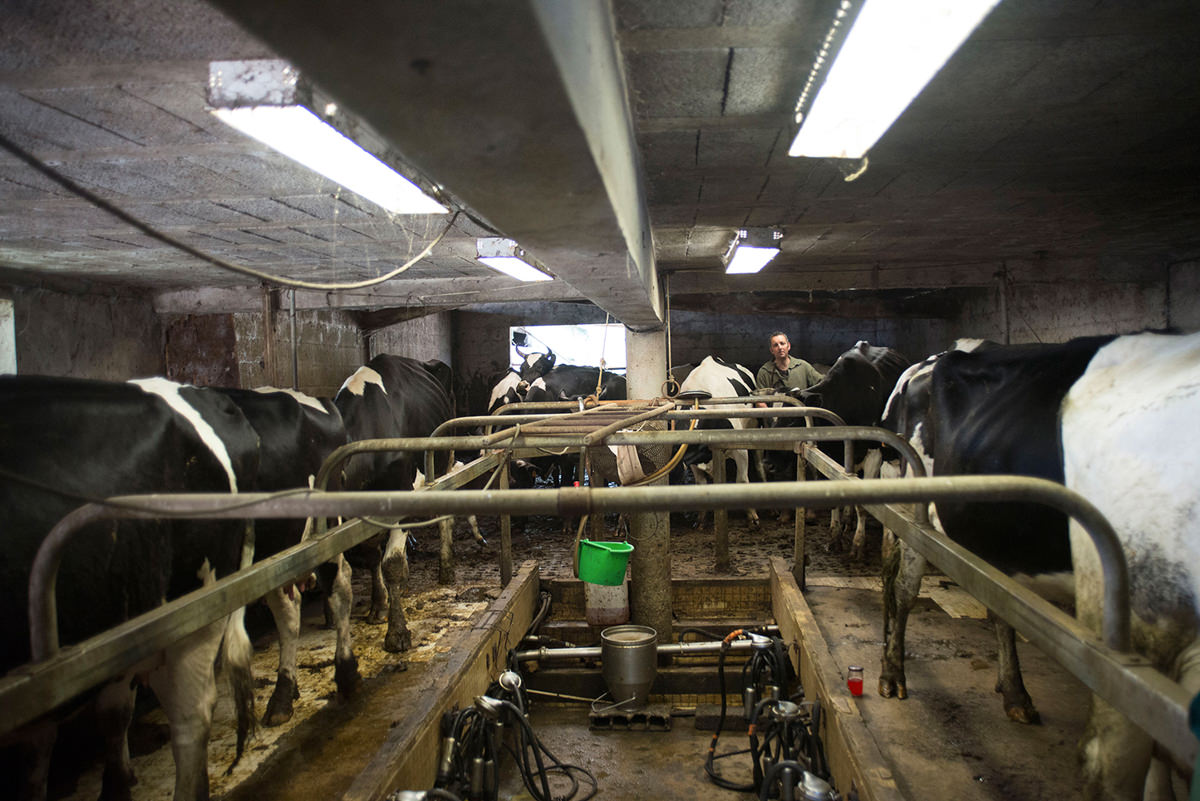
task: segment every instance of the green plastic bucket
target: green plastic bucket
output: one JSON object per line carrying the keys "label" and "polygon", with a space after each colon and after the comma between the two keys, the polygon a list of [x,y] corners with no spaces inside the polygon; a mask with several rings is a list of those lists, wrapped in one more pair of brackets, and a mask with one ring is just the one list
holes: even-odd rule
{"label": "green plastic bucket", "polygon": [[617,586],[624,582],[626,568],[633,548],[632,544],[625,542],[597,542],[584,539],[579,542],[579,578],[585,582],[609,586]]}

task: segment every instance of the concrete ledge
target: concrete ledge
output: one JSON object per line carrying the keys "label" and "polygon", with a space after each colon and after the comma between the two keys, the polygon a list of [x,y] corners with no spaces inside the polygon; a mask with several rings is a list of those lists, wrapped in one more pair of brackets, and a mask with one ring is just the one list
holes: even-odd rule
{"label": "concrete ledge", "polygon": [[508,586],[475,623],[471,631],[449,655],[440,673],[415,695],[403,721],[394,727],[374,757],[342,798],[346,801],[379,801],[397,789],[429,789],[435,782],[440,741],[439,726],[444,711],[470,704],[504,668],[507,652],[516,647],[531,623],[536,609],[539,584],[537,562],[526,561]]}
{"label": "concrete ledge", "polygon": [[825,722],[821,733],[836,788],[845,798],[853,788],[862,801],[904,801],[905,797],[896,784],[890,764],[885,759],[843,683],[841,672],[820,629],[785,560],[775,556],[771,560],[771,587],[774,616],[808,699],[820,699]]}

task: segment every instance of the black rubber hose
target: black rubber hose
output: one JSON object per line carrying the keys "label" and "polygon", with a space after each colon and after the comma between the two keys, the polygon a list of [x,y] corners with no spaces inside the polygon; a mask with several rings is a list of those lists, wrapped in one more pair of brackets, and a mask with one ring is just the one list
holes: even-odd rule
{"label": "black rubber hose", "polygon": [[752,792],[755,788],[754,784],[748,785],[738,784],[722,778],[715,772],[715,759],[746,753],[747,749],[717,756],[715,752],[718,740],[723,729],[727,711],[727,699],[725,691],[725,675],[724,670],[725,658],[729,648],[729,643],[723,641],[718,660],[719,689],[721,698],[721,709],[716,729],[710,743],[704,766],[707,774],[712,782],[722,788],[740,792]]}

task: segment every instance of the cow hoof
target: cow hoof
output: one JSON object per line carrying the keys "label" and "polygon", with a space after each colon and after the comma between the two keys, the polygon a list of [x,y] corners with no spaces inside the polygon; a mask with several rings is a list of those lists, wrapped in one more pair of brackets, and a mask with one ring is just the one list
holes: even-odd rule
{"label": "cow hoof", "polygon": [[907,698],[906,683],[902,680],[898,680],[888,677],[881,676],[878,685],[878,691],[880,696],[886,698],[895,697],[898,699],[903,700]]}
{"label": "cow hoof", "polygon": [[1006,704],[1006,713],[1009,719],[1015,722],[1027,725],[1041,725],[1040,715],[1031,703],[1026,704]]}
{"label": "cow hoof", "polygon": [[299,698],[298,683],[286,673],[280,673],[277,677],[275,688],[268,702],[261,723],[266,727],[275,727],[287,722],[293,716],[293,700]]}
{"label": "cow hoof", "polygon": [[352,656],[347,660],[335,664],[335,682],[339,699],[347,700],[355,694],[361,681],[361,677],[357,669],[357,658]]}
{"label": "cow hoof", "polygon": [[401,632],[392,630],[385,635],[384,650],[393,653],[400,653],[408,650],[411,646],[411,635],[406,631]]}
{"label": "cow hoof", "polygon": [[262,718],[262,724],[264,727],[271,728],[279,726],[289,721],[293,714],[293,708],[291,700],[276,702],[277,696],[273,695],[268,704],[267,709]]}
{"label": "cow hoof", "polygon": [[366,623],[374,625],[380,625],[387,622],[387,614],[386,610],[376,610],[372,609],[368,614],[366,618]]}

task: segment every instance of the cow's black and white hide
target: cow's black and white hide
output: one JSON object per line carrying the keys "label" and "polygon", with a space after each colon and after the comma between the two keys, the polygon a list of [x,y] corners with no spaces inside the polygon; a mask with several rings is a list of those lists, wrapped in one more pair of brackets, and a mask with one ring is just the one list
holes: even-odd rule
{"label": "cow's black and white hide", "polygon": [[[558,365],[543,376],[532,382],[524,400],[528,402],[551,402],[574,401],[591,397],[604,401],[626,399],[626,381],[624,376],[592,366]],[[578,464],[578,454],[565,454],[561,457],[552,456],[538,457],[529,460],[538,478],[551,481],[557,488],[574,480]],[[617,481],[616,459],[603,454],[604,449],[595,448],[591,456],[592,468],[597,475],[587,477],[594,486],[603,486],[610,481]],[[585,480],[584,476],[578,476],[581,482]]]}
{"label": "cow's black and white hide", "polygon": [[[1113,525],[1124,550],[1130,573],[1133,646],[1159,670],[1183,686],[1191,698],[1200,690],[1200,449],[1196,434],[1200,408],[1200,333],[1176,336],[1147,333],[1120,337],[1100,349],[1060,406],[1065,485],[1089,499]],[[1080,750],[1088,794],[1105,798],[1137,798],[1144,788],[1146,798],[1170,798],[1171,769],[1162,761],[1151,762],[1152,746],[1144,732],[1096,697]],[[1098,634],[1100,630],[1102,574],[1091,539],[1073,521],[1070,534],[1078,619]],[[1186,776],[1192,766],[1176,766]]]}
{"label": "cow's black and white hide", "polygon": [[[425,363],[405,357],[381,353],[347,379],[334,398],[351,441],[381,438],[426,437],[452,416],[451,396],[444,383]],[[373,538],[348,554],[349,559],[361,554],[374,577],[370,621],[388,623],[383,647],[392,652],[407,650],[412,644],[401,602],[408,575],[405,532],[397,527],[389,535]],[[412,490],[418,470],[424,465],[424,452],[384,452],[354,455],[345,465],[344,484],[347,490]],[[438,474],[444,473],[449,459],[448,451],[435,452],[434,464]]]}
{"label": "cow's black and white hide", "polygon": [[518,368],[510,368],[493,386],[488,403],[487,414],[492,414],[499,408],[506,405],[523,401],[531,383],[544,375],[554,367],[556,357],[553,352],[526,354]]}
{"label": "cow's black and white hide", "polygon": [[[691,371],[680,386],[680,393],[699,391],[708,393],[714,398],[750,397],[754,390],[754,375],[744,366],[709,355]],[[712,450],[706,446],[690,446],[684,457],[684,461],[691,471],[696,484],[705,484],[711,481]],[[721,420],[701,420],[696,428],[705,430],[728,429],[742,430],[758,426],[756,420],[748,418],[732,418]],[[736,483],[749,483],[750,453],[744,449],[728,450],[728,456],[734,460]],[[760,524],[756,510],[747,509],[745,513],[754,526]],[[707,407],[701,401],[700,408],[722,408],[718,406]]]}
{"label": "cow's black and white hide", "polygon": [[[804,405],[823,408],[835,412],[850,426],[878,426],[888,398],[897,380],[910,363],[908,359],[892,348],[873,346],[865,341],[860,341],[839,357],[820,382],[796,394]],[[877,478],[881,457],[880,450],[860,441],[854,445],[854,467],[866,478]],[[795,460],[790,454],[772,450],[764,460],[778,478],[795,478]],[[865,557],[866,529],[866,512],[856,506],[856,523],[849,548],[852,558],[861,560]],[[844,510],[834,509],[831,523],[833,548],[846,540],[849,517]],[[842,443],[820,443],[820,449],[841,463],[843,456]],[[782,425],[804,425],[804,420],[797,418],[781,418]]]}
{"label": "cow's black and white hide", "polygon": [[[236,403],[258,435],[260,469],[255,489],[267,492],[309,487],[327,456],[348,440],[339,410],[329,399],[318,399],[299,392],[266,387],[254,390],[218,389]],[[261,720],[266,726],[278,726],[291,718],[294,698],[298,698],[297,646],[300,630],[301,592],[290,586],[275,590],[266,597],[278,631],[280,661],[275,688]],[[319,569],[337,637],[334,661],[338,695],[344,700],[353,694],[359,679],[350,630],[351,596],[349,566],[340,554],[330,569]],[[303,541],[311,526],[300,518],[261,519],[255,522],[255,558],[265,558]]]}
{"label": "cow's black and white hide", "polygon": [[[1093,337],[1055,345],[985,346],[974,351],[952,350],[929,359],[898,383],[883,424],[911,441],[931,475],[1020,474],[1061,482],[1063,475],[1059,447],[1058,418],[1061,401],[1098,349],[1111,338]],[[1066,516],[1043,505],[1024,503],[941,503],[931,506],[930,519],[935,526],[1000,569],[1016,574],[1057,577],[1061,587],[1071,566]],[[881,695],[907,697],[903,665],[903,646],[907,618],[927,565],[924,558],[900,544],[885,562],[885,649],[879,684]],[[1009,718],[1021,722],[1036,722],[1038,715],[1021,679],[1013,630],[995,617],[999,652],[997,688]],[[1056,582],[1043,578],[1038,588],[1049,595]]]}
{"label": "cow's black and white hide", "polygon": [[[84,500],[127,494],[195,491],[230,492],[255,484],[258,438],[238,407],[220,393],[156,379],[125,383],[46,377],[0,376],[0,526],[5,539],[0,561],[0,674],[31,658],[27,590],[35,550],[49,529]],[[57,575],[57,612],[61,643],[74,644],[236,570],[243,560],[244,526],[238,522],[166,520],[113,522],[91,526],[78,534],[68,547]],[[239,612],[202,628],[100,688],[95,695],[97,729],[106,744],[102,798],[128,798],[133,776],[125,735],[134,709],[133,675],[143,676],[153,689],[169,721],[176,766],[175,800],[208,799],[207,746],[216,694],[214,663],[219,653],[234,672],[239,724],[239,750],[253,720],[251,649]],[[25,728],[36,744],[22,760],[23,776],[2,779],[8,791],[21,798],[45,797],[49,752],[55,736],[52,715]]]}

